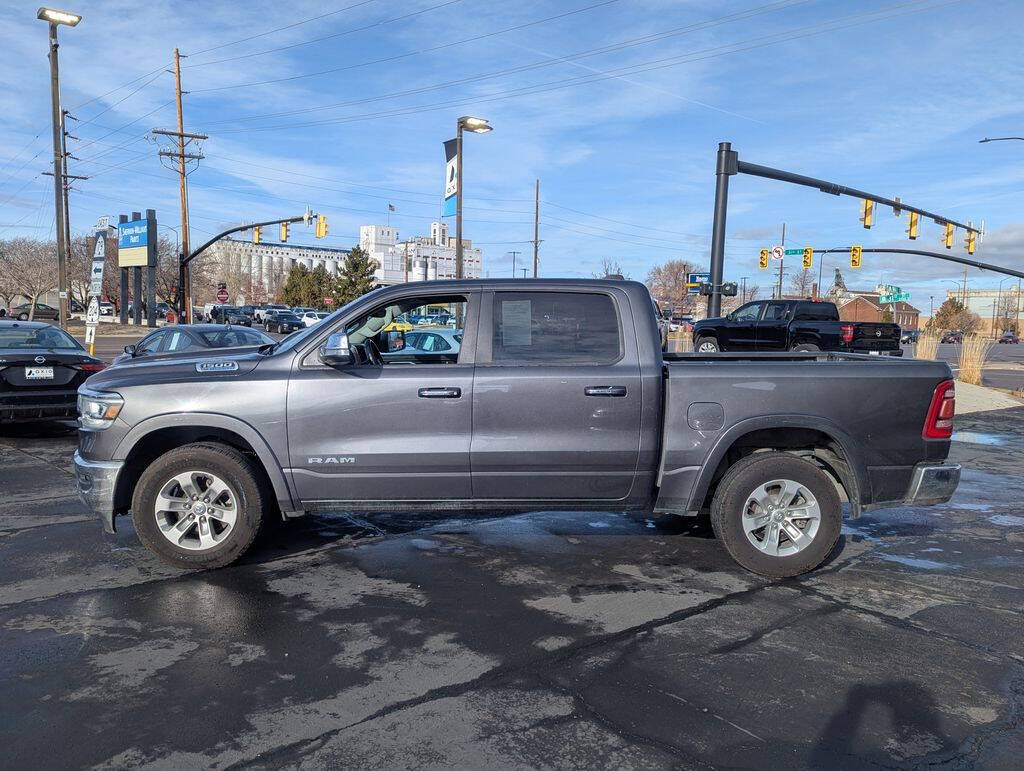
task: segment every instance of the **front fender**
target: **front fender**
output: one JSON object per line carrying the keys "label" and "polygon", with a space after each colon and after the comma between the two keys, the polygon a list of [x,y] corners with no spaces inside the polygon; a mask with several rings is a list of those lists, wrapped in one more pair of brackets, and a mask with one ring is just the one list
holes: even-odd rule
{"label": "front fender", "polygon": [[131,428],[116,447],[112,460],[125,461],[134,448],[149,435],[166,428],[216,428],[236,434],[251,447],[265,470],[272,486],[277,500],[283,511],[298,510],[297,499],[283,471],[277,455],[261,433],[251,425],[237,418],[218,413],[189,412],[162,414],[142,421]]}

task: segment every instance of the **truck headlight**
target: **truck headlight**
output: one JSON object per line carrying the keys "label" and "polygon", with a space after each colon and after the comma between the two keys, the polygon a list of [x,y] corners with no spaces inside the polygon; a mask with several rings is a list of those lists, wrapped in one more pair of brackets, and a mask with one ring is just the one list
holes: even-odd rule
{"label": "truck headlight", "polygon": [[112,425],[122,409],[125,400],[117,393],[79,392],[78,398],[79,425],[84,428],[95,429],[105,429]]}

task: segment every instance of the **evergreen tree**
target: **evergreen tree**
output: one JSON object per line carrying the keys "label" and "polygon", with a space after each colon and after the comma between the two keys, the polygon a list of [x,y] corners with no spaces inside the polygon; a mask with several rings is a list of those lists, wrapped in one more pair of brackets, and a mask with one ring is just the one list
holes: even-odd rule
{"label": "evergreen tree", "polygon": [[324,298],[333,296],[335,285],[335,280],[323,265],[318,265],[309,275],[307,281],[307,290],[304,300],[301,304],[309,307],[320,308],[325,307]]}
{"label": "evergreen tree", "polygon": [[338,274],[333,295],[337,308],[367,293],[375,288],[374,273],[378,266],[366,251],[362,250],[359,246],[354,246]]}
{"label": "evergreen tree", "polygon": [[304,265],[298,263],[290,270],[284,286],[281,291],[281,302],[289,306],[304,305],[305,299],[309,292],[310,273]]}

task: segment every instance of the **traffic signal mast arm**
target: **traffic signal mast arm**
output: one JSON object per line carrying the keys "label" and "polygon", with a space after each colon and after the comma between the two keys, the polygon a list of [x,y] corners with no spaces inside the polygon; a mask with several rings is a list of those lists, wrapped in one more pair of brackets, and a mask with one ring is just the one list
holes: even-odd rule
{"label": "traffic signal mast arm", "polygon": [[193,259],[222,238],[233,233],[259,228],[276,224],[290,223],[309,222],[318,215],[308,212],[300,216],[255,223],[251,223],[231,228],[221,232],[191,252],[189,256],[180,263],[185,266]]}
{"label": "traffic signal mast arm", "polygon": [[932,220],[939,225],[950,224],[969,232],[979,233],[980,229],[969,224],[962,223],[934,213],[909,205],[904,202],[881,197],[870,193],[823,180],[822,180],[736,159],[736,172],[815,188],[824,193],[840,196],[845,195],[869,201],[901,211],[912,212]]}
{"label": "traffic signal mast arm", "polygon": [[[883,253],[904,254],[931,257],[1015,277],[1024,279],[1024,272],[947,254],[920,250],[895,248],[862,248],[858,251],[865,253]],[[819,250],[821,254],[832,253],[851,253],[855,246]]]}

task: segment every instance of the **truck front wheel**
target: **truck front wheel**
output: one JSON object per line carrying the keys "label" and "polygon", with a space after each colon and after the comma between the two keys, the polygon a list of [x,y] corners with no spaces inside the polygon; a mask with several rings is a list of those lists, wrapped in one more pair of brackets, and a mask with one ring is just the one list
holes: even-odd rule
{"label": "truck front wheel", "polygon": [[699,353],[715,353],[720,351],[719,345],[716,339],[711,337],[698,337],[694,346],[694,350]]}
{"label": "truck front wheel", "polygon": [[798,575],[818,567],[832,551],[840,535],[842,520],[841,500],[830,478],[814,464],[799,458],[775,452],[750,455],[732,466],[721,480],[711,505],[711,519],[714,532],[734,560],[749,571],[771,578],[784,578]]}
{"label": "truck front wheel", "polygon": [[268,497],[264,486],[246,457],[230,446],[212,442],[186,445],[162,454],[142,474],[135,488],[132,501],[132,516],[136,531],[142,543],[162,560],[176,567],[206,569],[226,566],[241,557],[251,546],[259,531]]}

